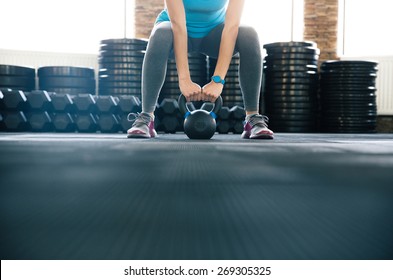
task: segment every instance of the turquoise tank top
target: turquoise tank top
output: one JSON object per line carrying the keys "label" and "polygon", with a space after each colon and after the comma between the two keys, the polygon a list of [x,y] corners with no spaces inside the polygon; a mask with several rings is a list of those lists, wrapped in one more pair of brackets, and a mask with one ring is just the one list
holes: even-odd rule
{"label": "turquoise tank top", "polygon": [[[194,38],[200,38],[204,37],[213,29],[220,24],[224,22],[225,18],[228,0],[183,0],[185,10],[186,20],[186,24],[188,36]],[[158,15],[155,24],[157,24],[161,22],[170,21],[169,15],[166,8]]]}

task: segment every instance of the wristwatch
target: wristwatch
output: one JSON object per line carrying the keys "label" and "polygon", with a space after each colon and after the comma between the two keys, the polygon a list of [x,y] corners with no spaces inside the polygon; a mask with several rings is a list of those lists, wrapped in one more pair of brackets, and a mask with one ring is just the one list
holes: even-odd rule
{"label": "wristwatch", "polygon": [[222,80],[220,76],[212,76],[212,78],[211,78],[213,82],[218,83],[220,83],[224,85],[225,84],[225,80],[223,78]]}

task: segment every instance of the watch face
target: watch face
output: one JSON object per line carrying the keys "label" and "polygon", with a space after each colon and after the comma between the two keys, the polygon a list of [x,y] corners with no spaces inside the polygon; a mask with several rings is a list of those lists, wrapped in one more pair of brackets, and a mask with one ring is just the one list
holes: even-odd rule
{"label": "watch face", "polygon": [[213,76],[212,78],[214,82],[218,83],[221,82],[221,78],[218,76]]}

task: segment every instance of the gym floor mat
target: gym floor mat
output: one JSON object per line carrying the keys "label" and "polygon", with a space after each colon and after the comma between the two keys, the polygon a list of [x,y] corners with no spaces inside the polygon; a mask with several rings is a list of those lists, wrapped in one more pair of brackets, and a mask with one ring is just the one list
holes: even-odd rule
{"label": "gym floor mat", "polygon": [[0,133],[0,259],[206,259],[337,259],[393,259],[393,134],[293,134],[277,133],[275,140],[242,140],[239,135],[214,135],[213,140],[190,140],[183,134],[165,134],[156,139],[127,139],[125,134],[68,134]]}

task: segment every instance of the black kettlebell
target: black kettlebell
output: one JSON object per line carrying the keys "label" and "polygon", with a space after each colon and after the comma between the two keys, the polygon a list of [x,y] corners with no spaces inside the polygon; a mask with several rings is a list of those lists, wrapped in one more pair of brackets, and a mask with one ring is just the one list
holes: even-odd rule
{"label": "black kettlebell", "polygon": [[216,122],[215,120],[219,111],[220,111],[223,102],[221,96],[217,98],[214,104],[214,107],[211,112],[201,109],[190,111],[187,106],[187,102],[185,96],[181,94],[179,97],[178,102],[180,111],[185,118],[184,123],[184,131],[187,136],[191,139],[211,139],[214,134],[216,130]]}

